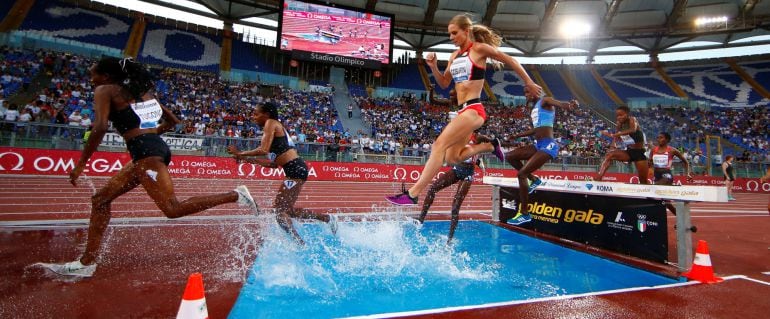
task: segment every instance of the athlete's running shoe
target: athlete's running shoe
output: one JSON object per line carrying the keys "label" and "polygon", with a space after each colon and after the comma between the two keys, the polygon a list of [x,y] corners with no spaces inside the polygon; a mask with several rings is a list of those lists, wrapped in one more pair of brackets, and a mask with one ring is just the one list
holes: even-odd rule
{"label": "athlete's running shoe", "polygon": [[87,277],[91,277],[95,271],[96,267],[96,263],[89,265],[83,265],[79,260],[62,264],[42,263],[38,263],[39,265],[56,273],[61,275],[70,276]]}
{"label": "athlete's running shoe", "polygon": [[514,217],[508,220],[507,223],[513,225],[521,225],[527,223],[531,221],[531,217],[530,214],[526,214],[518,213]]}
{"label": "athlete's running shoe", "polygon": [[528,193],[531,194],[535,191],[536,188],[542,184],[542,180],[540,178],[536,178],[535,180],[530,183],[528,189]]}
{"label": "athlete's running shoe", "polygon": [[386,199],[387,200],[392,204],[402,206],[412,206],[417,205],[418,201],[418,197],[411,197],[408,192],[409,191],[404,191],[403,193],[396,195],[391,196],[387,196]]}
{"label": "athlete's running shoe", "polygon": [[493,153],[499,160],[504,162],[505,160],[505,155],[502,149],[500,144],[502,143],[500,141],[497,137],[490,142],[493,146],[494,148]]}
{"label": "athlete's running shoe", "polygon": [[248,208],[252,210],[255,215],[259,214],[259,210],[257,205],[250,193],[248,189],[245,185],[240,185],[233,190],[238,194],[238,198],[237,202],[239,206]]}

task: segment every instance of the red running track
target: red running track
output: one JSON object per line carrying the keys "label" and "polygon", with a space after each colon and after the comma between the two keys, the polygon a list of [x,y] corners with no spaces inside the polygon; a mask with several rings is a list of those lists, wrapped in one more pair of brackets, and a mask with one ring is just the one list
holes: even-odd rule
{"label": "red running track", "polygon": [[[73,281],[52,275],[30,265],[39,262],[60,262],[74,260],[81,251],[90,208],[89,199],[92,189],[86,183],[75,189],[62,177],[3,176],[0,180],[0,253],[4,259],[0,271],[0,318],[166,318],[175,316],[188,275],[193,272],[203,272],[210,318],[225,318],[238,295],[245,272],[256,252],[254,244],[259,227],[254,218],[234,204],[224,205],[194,216],[175,220],[165,219],[141,188],[130,192],[113,203],[114,218],[105,237],[105,246],[94,278]],[[718,275],[742,275],[717,285],[695,285],[663,289],[586,296],[442,313],[420,316],[424,318],[519,318],[552,317],[589,318],[760,318],[770,312],[770,276],[762,273],[770,271],[770,219],[766,210],[768,195],[738,193],[738,202],[692,204],[693,222],[700,229],[692,238],[708,241],[712,263]],[[384,195],[398,192],[401,185],[389,183],[357,183],[312,181],[305,185],[297,206],[321,210],[337,209],[343,212],[364,212],[394,210],[382,200]],[[182,199],[193,195],[227,191],[242,183],[246,184],[262,207],[270,207],[278,185],[278,181],[175,179],[177,196]],[[474,185],[462,209],[463,218],[489,220],[491,186]],[[433,208],[439,212],[433,218],[446,218],[454,189],[449,188],[439,195]],[[674,231],[670,229],[670,246],[674,248]],[[105,178],[92,181],[97,187],[104,184]],[[416,207],[406,213],[418,213]],[[677,252],[671,251],[672,261]]]}

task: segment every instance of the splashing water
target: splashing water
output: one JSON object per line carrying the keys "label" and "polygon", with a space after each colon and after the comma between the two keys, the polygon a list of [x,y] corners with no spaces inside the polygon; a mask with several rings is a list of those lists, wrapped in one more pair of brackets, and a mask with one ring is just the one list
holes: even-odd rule
{"label": "splashing water", "polygon": [[422,227],[402,216],[347,216],[339,222],[336,237],[324,223],[294,224],[307,244],[300,247],[276,225],[264,229],[265,236],[250,276],[228,318],[328,318],[481,304],[614,289],[672,283],[672,280],[505,230],[486,223],[465,221],[460,223],[451,245],[446,245],[448,222],[426,222]]}
{"label": "splashing water", "polygon": [[92,179],[85,174],[83,174],[82,173],[81,178],[85,183],[88,187],[89,186],[92,191],[92,194],[95,194],[97,190],[96,189],[95,185]]}
{"label": "splashing water", "polygon": [[357,221],[351,222],[351,216],[340,220],[336,236],[331,235],[330,228],[322,223],[295,224],[306,245],[301,247],[274,223],[262,230],[264,239],[251,273],[240,298],[246,298],[262,307],[293,307],[298,300],[314,300],[313,302],[340,310],[348,303],[371,302],[372,294],[402,295],[421,290],[432,291],[436,285],[470,281],[481,283],[492,282],[501,267],[498,263],[475,260],[466,252],[446,243],[445,229],[436,228],[424,233],[419,229],[423,226],[410,218],[390,215],[371,217],[353,216]]}

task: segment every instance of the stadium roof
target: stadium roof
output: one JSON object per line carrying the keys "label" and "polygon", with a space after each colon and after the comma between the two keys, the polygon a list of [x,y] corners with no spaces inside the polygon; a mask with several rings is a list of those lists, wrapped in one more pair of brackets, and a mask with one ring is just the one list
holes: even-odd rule
{"label": "stadium roof", "polygon": [[[770,34],[770,1],[749,0],[463,0],[334,0],[323,2],[332,5],[343,5],[394,14],[396,18],[395,37],[411,45],[411,50],[425,50],[439,44],[449,43],[446,28],[448,21],[457,14],[472,13],[474,20],[492,27],[504,37],[505,45],[520,51],[519,56],[550,56],[547,51],[558,48],[572,48],[582,50],[571,55],[626,54],[679,52],[696,50],[676,45],[688,42],[699,41],[713,42],[697,49],[721,48],[765,44],[770,44],[770,39],[758,41],[735,41],[751,37]],[[278,20],[280,0],[188,0],[206,6],[220,19],[273,30],[275,27],[240,21],[245,18],[254,17]],[[560,26],[568,20],[581,20],[593,28],[588,35],[580,38],[566,39],[559,33]],[[695,20],[702,17],[727,17],[726,21],[696,29]],[[197,13],[202,12],[156,0],[144,1]],[[636,46],[631,50],[599,51],[603,48]]]}

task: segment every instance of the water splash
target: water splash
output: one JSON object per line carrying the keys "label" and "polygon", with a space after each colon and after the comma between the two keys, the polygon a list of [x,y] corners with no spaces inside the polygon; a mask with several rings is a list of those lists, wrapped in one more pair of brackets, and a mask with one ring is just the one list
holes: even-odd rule
{"label": "water splash", "polygon": [[324,303],[333,303],[338,300],[356,296],[363,292],[384,291],[391,293],[402,293],[423,287],[438,280],[464,282],[469,280],[485,282],[494,280],[501,266],[494,263],[486,263],[473,260],[468,253],[457,249],[455,245],[446,245],[446,235],[420,231],[421,225],[412,219],[396,215],[381,215],[377,216],[348,216],[340,218],[338,231],[335,237],[324,223],[312,223],[296,225],[300,234],[306,242],[306,246],[299,246],[281,229],[273,225],[262,231],[267,234],[254,265],[252,274],[247,285],[251,291],[245,292],[255,300],[266,300],[271,297],[289,295],[293,298],[322,298]]}
{"label": "water splash", "polygon": [[85,185],[89,186],[92,191],[92,194],[96,194],[96,187],[93,181],[88,175],[84,174],[82,174],[80,178],[85,182]]}

